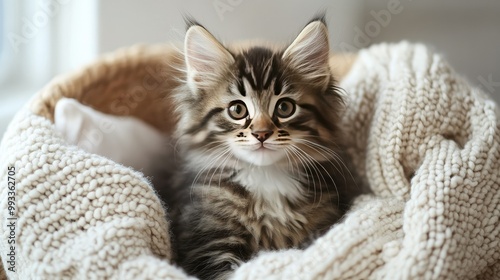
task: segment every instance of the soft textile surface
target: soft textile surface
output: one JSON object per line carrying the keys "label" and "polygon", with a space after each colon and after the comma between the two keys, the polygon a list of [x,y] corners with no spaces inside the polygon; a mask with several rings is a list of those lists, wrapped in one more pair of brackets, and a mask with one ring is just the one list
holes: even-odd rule
{"label": "soft textile surface", "polygon": [[[234,275],[236,279],[290,278],[299,279],[497,279],[500,274],[500,145],[500,126],[496,106],[492,101],[458,77],[440,57],[431,53],[423,46],[403,43],[396,45],[378,45],[361,52],[351,71],[341,83],[349,98],[348,107],[343,120],[348,137],[349,151],[361,173],[371,185],[374,194],[360,197],[345,219],[307,249],[263,253],[238,269]],[[139,173],[99,156],[87,153],[65,144],[51,122],[24,109],[13,121],[2,142],[0,153],[0,177],[2,181],[0,220],[2,220],[0,250],[4,268],[9,267],[5,257],[9,251],[7,220],[7,166],[16,166],[17,239],[16,264],[17,273],[7,272],[8,277],[26,279],[91,279],[100,278],[127,279],[185,279],[183,272],[167,262],[171,254],[165,213],[151,186]]]}
{"label": "soft textile surface", "polygon": [[57,103],[54,111],[54,118],[55,130],[61,133],[66,142],[72,145],[76,145],[86,151],[92,153],[102,155],[116,162],[133,168],[140,171],[147,176],[153,175],[156,169],[164,158],[168,156],[167,151],[169,139],[159,131],[146,123],[134,117],[128,116],[118,116],[106,114],[84,105],[74,99],[66,98],[62,98]]}

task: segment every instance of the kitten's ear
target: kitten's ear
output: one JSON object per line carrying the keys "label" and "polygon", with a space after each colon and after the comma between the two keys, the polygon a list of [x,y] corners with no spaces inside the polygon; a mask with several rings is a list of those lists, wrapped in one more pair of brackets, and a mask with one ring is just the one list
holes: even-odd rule
{"label": "kitten's ear", "polygon": [[188,29],[185,37],[184,52],[187,71],[187,78],[188,84],[192,91],[196,93],[201,89],[209,89],[213,87],[222,79],[224,74],[228,71],[228,67],[234,62],[234,58],[224,46],[213,37],[206,29],[199,25],[193,25]]}
{"label": "kitten's ear", "polygon": [[307,81],[315,84],[320,83],[322,84],[327,82],[330,75],[329,64],[329,48],[328,31],[325,23],[321,20],[317,20],[308,24],[295,39],[289,47],[285,51],[282,58],[286,61],[304,77]]}

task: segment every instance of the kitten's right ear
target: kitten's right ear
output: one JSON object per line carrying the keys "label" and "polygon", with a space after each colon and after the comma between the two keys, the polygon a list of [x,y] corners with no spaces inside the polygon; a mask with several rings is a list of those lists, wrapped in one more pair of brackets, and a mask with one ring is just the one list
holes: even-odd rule
{"label": "kitten's right ear", "polygon": [[330,76],[329,63],[329,44],[327,27],[323,18],[320,18],[309,23],[301,32],[292,43],[285,51],[282,58],[289,62],[291,66],[299,72],[305,79],[313,84],[327,85],[329,74]]}
{"label": "kitten's right ear", "polygon": [[225,47],[211,34],[204,28],[199,25],[192,25],[187,31],[185,38],[184,49],[184,53],[187,71],[187,79],[188,85],[195,94],[201,89],[206,90],[214,87],[222,79],[224,74],[229,71],[228,69],[234,61],[233,57]]}

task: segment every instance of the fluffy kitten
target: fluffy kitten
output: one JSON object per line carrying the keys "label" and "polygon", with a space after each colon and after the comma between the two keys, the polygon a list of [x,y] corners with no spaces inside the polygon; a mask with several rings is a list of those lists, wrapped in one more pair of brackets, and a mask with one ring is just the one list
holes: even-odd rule
{"label": "fluffy kitten", "polygon": [[178,262],[190,273],[204,279],[226,279],[232,270],[255,255],[258,251],[302,247],[313,237],[326,231],[340,218],[350,199],[346,191],[354,187],[352,177],[339,156],[337,138],[341,134],[337,125],[343,102],[329,68],[329,48],[327,28],[322,18],[309,23],[287,48],[279,50],[261,47],[251,47],[237,51],[224,47],[203,27],[195,23],[189,27],[185,39],[186,86],[177,92],[174,99],[180,117],[177,134],[181,154],[185,162],[184,180],[180,183],[186,189],[185,198],[189,203],[179,209],[180,219],[174,226],[178,248]]}

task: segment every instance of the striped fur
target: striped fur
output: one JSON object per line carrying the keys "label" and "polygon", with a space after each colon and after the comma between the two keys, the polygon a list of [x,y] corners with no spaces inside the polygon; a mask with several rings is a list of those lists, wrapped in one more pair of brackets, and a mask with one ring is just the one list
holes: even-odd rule
{"label": "striped fur", "polygon": [[226,279],[233,269],[253,256],[259,251],[303,247],[315,236],[325,231],[340,218],[350,199],[349,191],[353,186],[352,177],[343,162],[337,143],[341,133],[336,125],[342,108],[342,100],[328,66],[329,50],[326,26],[321,19],[309,23],[288,48],[279,50],[262,47],[252,47],[240,51],[228,50],[202,27],[195,24],[188,29],[185,42],[186,86],[176,93],[175,100],[180,118],[177,133],[180,153],[185,161],[184,172],[178,184],[184,188],[182,205],[171,205],[181,216],[173,218],[178,247],[178,262],[190,273],[204,279]]}

